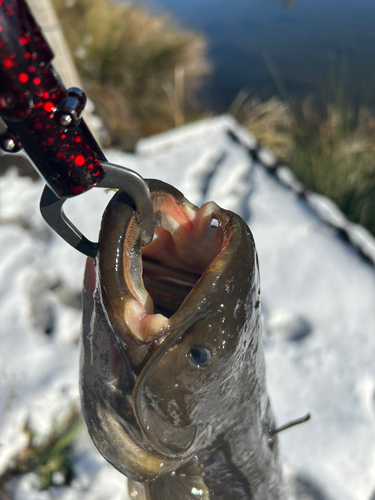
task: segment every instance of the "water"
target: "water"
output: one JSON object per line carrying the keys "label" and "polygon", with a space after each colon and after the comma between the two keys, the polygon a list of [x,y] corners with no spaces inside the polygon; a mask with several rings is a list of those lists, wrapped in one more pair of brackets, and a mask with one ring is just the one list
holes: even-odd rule
{"label": "water", "polygon": [[204,100],[218,111],[226,110],[241,88],[247,87],[253,95],[267,98],[279,92],[271,73],[277,76],[279,90],[291,96],[304,96],[311,94],[318,97],[334,88],[328,74],[333,73],[340,81],[340,87],[349,89],[351,99],[369,104],[375,104],[375,0],[370,0],[148,0],[157,13],[164,9],[172,12],[181,25],[207,34],[209,41],[209,56],[214,65],[215,70],[204,90]]}

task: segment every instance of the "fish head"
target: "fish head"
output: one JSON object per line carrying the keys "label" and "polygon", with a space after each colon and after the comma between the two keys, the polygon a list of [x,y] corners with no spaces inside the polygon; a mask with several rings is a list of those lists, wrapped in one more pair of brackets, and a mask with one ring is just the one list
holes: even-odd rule
{"label": "fish head", "polygon": [[207,445],[235,419],[237,405],[243,397],[243,370],[251,360],[249,348],[257,350],[252,334],[259,326],[259,292],[257,259],[254,242],[250,230],[240,217],[210,202],[198,208],[187,201],[179,191],[165,183],[148,180],[155,213],[155,238],[148,246],[141,247],[141,223],[130,199],[123,193],[117,193],[107,208],[103,218],[96,261],[88,260],[85,281],[83,334],[81,368],[81,397],[84,416],[91,436],[99,450],[117,469],[137,481],[143,481],[175,469]]}

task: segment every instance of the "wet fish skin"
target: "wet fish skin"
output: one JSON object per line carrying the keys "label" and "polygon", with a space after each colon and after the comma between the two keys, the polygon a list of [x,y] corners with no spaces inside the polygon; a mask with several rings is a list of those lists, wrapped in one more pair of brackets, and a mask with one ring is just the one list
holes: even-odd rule
{"label": "wet fish skin", "polygon": [[[83,334],[81,368],[81,395],[83,412],[91,436],[98,449],[110,463],[132,480],[130,487],[139,492],[138,498],[174,500],[194,499],[275,500],[283,497],[277,438],[270,447],[268,430],[275,427],[266,390],[264,358],[261,338],[259,273],[255,245],[249,228],[236,214],[219,209],[215,213],[227,241],[218,256],[206,270],[178,310],[172,315],[163,341],[141,342],[130,336],[118,312],[121,305],[131,294],[123,280],[125,261],[117,257],[123,254],[127,231],[133,231],[135,268],[139,263],[140,249],[136,244],[136,217],[130,200],[121,194],[115,196],[104,215],[95,272],[93,261],[88,261],[85,280]],[[183,210],[192,207],[176,189],[158,181],[148,181],[153,197],[172,196]],[[212,355],[210,363],[205,367],[197,367],[190,361],[189,352],[196,346],[208,347]]]}

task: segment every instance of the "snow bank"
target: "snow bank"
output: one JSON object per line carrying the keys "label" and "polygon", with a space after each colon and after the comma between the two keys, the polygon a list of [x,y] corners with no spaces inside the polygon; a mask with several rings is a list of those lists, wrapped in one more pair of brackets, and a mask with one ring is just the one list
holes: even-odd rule
{"label": "snow bank", "polygon": [[[375,267],[375,241],[367,231],[348,222],[332,202],[323,197],[309,193],[285,166],[276,166],[270,155],[260,151],[254,138],[229,117],[219,117],[140,141],[136,156],[108,150],[108,160],[136,170],[146,178],[157,178],[172,184],[198,205],[210,200],[238,213],[247,221],[254,235],[260,260],[268,383],[271,400],[279,425],[311,411],[312,421],[280,434],[281,458],[291,487],[290,498],[325,500],[369,500],[375,488],[375,400]],[[24,447],[25,439],[20,432],[27,418],[41,436],[48,434],[54,419],[61,418],[70,406],[78,404],[78,337],[80,317],[79,296],[85,258],[66,244],[46,226],[38,212],[42,182],[33,183],[10,172],[0,178],[0,331],[2,348],[0,352],[0,467],[4,468],[12,455]],[[70,487],[53,488],[47,492],[37,493],[33,474],[12,485],[15,499],[120,499],[126,489],[124,479],[107,464],[83,435],[75,453],[75,479]],[[66,211],[75,223],[89,238],[96,238],[101,214],[112,193],[97,189],[66,203]],[[268,165],[259,163],[262,156]]]}

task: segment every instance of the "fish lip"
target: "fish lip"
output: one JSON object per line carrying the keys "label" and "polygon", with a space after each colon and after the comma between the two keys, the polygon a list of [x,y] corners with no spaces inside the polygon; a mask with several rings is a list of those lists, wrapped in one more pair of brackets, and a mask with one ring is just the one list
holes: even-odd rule
{"label": "fish lip", "polygon": [[197,315],[195,311],[191,313],[190,317],[186,320],[182,328],[177,328],[166,338],[143,368],[136,382],[132,396],[135,415],[139,426],[152,448],[161,454],[173,458],[182,458],[188,455],[193,448],[198,434],[198,426],[193,426],[193,435],[186,447],[179,452],[173,452],[159,442],[157,443],[149,437],[149,433],[145,425],[144,410],[142,406],[142,397],[145,388],[145,384],[160,360],[164,355],[186,331],[186,330],[196,322],[204,318],[207,314],[207,307]]}

